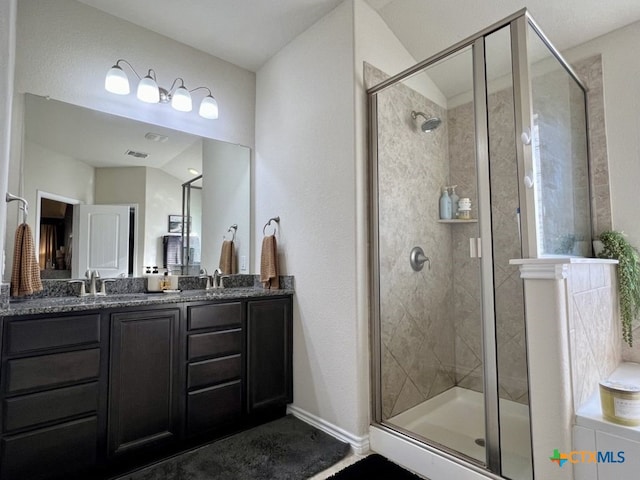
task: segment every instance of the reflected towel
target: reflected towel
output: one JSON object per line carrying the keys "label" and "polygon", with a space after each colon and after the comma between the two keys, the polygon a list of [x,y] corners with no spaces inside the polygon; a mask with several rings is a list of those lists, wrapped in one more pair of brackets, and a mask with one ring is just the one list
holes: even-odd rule
{"label": "reflected towel", "polygon": [[35,256],[33,238],[30,227],[25,223],[19,225],[16,231],[13,264],[11,280],[11,296],[17,297],[26,295],[30,295],[43,289],[40,274],[40,270],[38,262]]}
{"label": "reflected towel", "polygon": [[266,289],[279,289],[279,281],[277,245],[275,235],[265,236],[263,240],[262,247],[260,269],[260,281]]}
{"label": "reflected towel", "polygon": [[228,240],[224,240],[222,244],[219,266],[223,274],[237,274],[237,265],[235,251],[235,246],[233,241]]}

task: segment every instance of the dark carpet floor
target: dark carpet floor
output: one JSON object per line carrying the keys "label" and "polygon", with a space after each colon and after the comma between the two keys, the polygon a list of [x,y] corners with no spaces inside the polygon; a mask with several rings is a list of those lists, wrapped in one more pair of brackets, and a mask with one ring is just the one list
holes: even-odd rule
{"label": "dark carpet floor", "polygon": [[339,441],[290,415],[168,459],[138,471],[120,477],[116,480],[295,480],[306,479],[327,468],[342,459],[350,450],[349,444]]}
{"label": "dark carpet floor", "polygon": [[357,480],[382,479],[405,480],[422,480],[422,478],[402,468],[379,454],[371,454],[364,459],[359,461],[340,471],[329,478],[331,480]]}

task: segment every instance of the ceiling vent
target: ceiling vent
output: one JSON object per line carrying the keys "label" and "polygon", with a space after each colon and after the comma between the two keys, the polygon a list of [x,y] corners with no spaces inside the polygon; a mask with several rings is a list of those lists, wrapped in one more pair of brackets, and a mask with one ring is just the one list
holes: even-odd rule
{"label": "ceiling vent", "polygon": [[149,132],[145,134],[145,138],[150,141],[152,141],[162,143],[166,142],[168,140],[168,136],[151,132]]}
{"label": "ceiling vent", "polygon": [[128,150],[124,153],[127,155],[132,156],[136,158],[146,159],[149,155],[148,153],[141,152],[130,150]]}

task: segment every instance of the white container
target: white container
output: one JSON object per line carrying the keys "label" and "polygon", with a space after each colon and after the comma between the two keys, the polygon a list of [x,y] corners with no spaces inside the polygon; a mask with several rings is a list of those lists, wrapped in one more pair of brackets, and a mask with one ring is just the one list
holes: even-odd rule
{"label": "white container", "polygon": [[148,292],[159,292],[163,291],[164,279],[164,275],[158,274],[152,274],[146,276],[146,286]]}
{"label": "white container", "polygon": [[602,413],[604,418],[612,422],[629,426],[640,426],[640,383],[636,382],[624,382],[608,380],[600,382],[600,394]]}

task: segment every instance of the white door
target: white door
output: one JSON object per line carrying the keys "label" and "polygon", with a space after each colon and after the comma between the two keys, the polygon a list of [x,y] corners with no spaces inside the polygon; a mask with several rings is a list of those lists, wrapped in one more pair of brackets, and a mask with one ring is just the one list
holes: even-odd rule
{"label": "white door", "polygon": [[129,217],[130,206],[118,205],[74,205],[74,227],[72,247],[72,278],[82,278],[87,270],[97,270],[102,278],[116,277],[122,273],[128,275]]}

